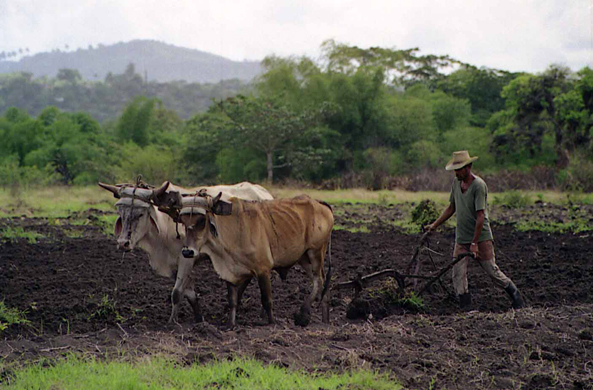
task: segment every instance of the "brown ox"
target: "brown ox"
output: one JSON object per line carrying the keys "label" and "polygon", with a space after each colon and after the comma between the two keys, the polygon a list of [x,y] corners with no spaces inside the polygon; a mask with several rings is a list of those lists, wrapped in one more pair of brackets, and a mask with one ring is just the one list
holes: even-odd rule
{"label": "brown ox", "polygon": [[209,194],[216,194],[223,190],[232,195],[241,198],[254,200],[261,199],[273,199],[269,192],[261,186],[245,182],[234,185],[226,185],[188,189],[176,186],[167,181],[159,188],[155,189],[147,188],[136,188],[130,185],[120,185],[116,186],[99,183],[101,187],[112,192],[118,200],[116,204],[119,216],[115,225],[115,234],[119,249],[126,251],[132,251],[135,247],[139,247],[148,253],[150,266],[157,274],[175,279],[175,285],[171,293],[172,308],[169,322],[176,321],[182,297],[185,296],[193,309],[195,320],[199,322],[203,319],[191,274],[196,260],[182,257],[181,252],[185,239],[183,231],[178,231],[176,224],[168,215],[160,211],[153,205],[163,201],[168,195],[167,190],[176,193],[195,193],[198,188]]}
{"label": "brown ox", "polygon": [[270,273],[274,268],[283,276],[297,261],[306,272],[313,284],[310,296],[305,299],[299,313],[295,315],[295,323],[305,327],[310,321],[310,311],[313,300],[319,295],[321,303],[323,322],[329,323],[329,310],[327,289],[331,272],[331,252],[328,261],[328,274],[324,284],[324,261],[326,250],[330,247],[334,218],[329,205],[304,196],[287,199],[252,202],[230,197],[228,202],[220,200],[220,194],[214,199],[206,195],[187,196],[179,200],[183,206],[178,217],[186,229],[186,246],[182,252],[184,257],[192,258],[205,253],[211,260],[214,268],[221,278],[227,282],[230,311],[229,326],[236,326],[236,312],[241,293],[252,277],[256,277],[260,286],[262,304],[270,324],[275,322],[273,312]]}

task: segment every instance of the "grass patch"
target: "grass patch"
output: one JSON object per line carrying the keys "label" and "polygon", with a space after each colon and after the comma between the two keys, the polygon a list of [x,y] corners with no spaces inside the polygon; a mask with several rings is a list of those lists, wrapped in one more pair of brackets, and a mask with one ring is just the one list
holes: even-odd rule
{"label": "grass patch", "polygon": [[[530,194],[518,191],[508,191],[510,192],[501,193],[493,196],[493,204],[498,205],[503,205],[513,209],[523,207],[530,205],[534,203]],[[543,200],[543,194],[542,197]]]}
{"label": "grass patch", "polygon": [[40,364],[13,371],[8,378],[4,378],[4,389],[59,389],[63,390],[76,389],[100,390],[107,389],[272,389],[280,390],[317,389],[402,389],[402,387],[386,375],[370,371],[358,370],[343,374],[309,374],[299,371],[294,371],[272,365],[266,365],[251,359],[235,359],[231,361],[222,361],[204,365],[193,364],[189,366],[183,366],[167,359],[155,357],[136,363],[115,361],[101,362],[94,359],[85,360],[72,355],[50,367],[44,367]]}
{"label": "grass patch", "polygon": [[97,306],[97,309],[90,315],[90,319],[94,319],[109,320],[120,323],[125,321],[125,318],[121,316],[116,307],[116,301],[110,299],[108,294],[102,296],[101,300]]}
{"label": "grass patch", "polygon": [[13,242],[19,241],[18,239],[22,238],[27,240],[31,245],[37,243],[37,239],[44,237],[41,233],[26,231],[21,227],[17,227],[13,228],[8,226],[0,231],[0,239]]}
{"label": "grass patch", "polygon": [[580,205],[592,205],[593,203],[593,193],[585,194],[587,193],[577,192],[569,192],[566,194],[566,198],[567,204],[571,205],[575,204]]}
{"label": "grass patch", "polygon": [[407,219],[405,220],[393,221],[392,220],[391,225],[398,227],[404,234],[417,234],[421,233],[421,228],[417,223],[413,222]]}
{"label": "grass patch", "polygon": [[79,230],[71,229],[66,229],[64,230],[63,230],[65,235],[69,238],[80,238],[84,237],[84,232]]}
{"label": "grass patch", "polygon": [[[25,215],[30,217],[61,218],[67,217],[74,213],[84,211],[93,208],[103,211],[114,212],[114,199],[111,193],[96,186],[76,187],[55,186],[18,191],[16,195],[11,193],[9,189],[0,189],[0,218]],[[419,203],[423,200],[428,199],[435,202],[438,211],[448,204],[449,192],[432,192],[428,191],[416,192],[397,190],[370,191],[363,188],[333,191],[309,189],[269,187],[270,191],[275,198],[288,198],[303,194],[307,194],[313,198],[322,200],[332,204],[375,204],[384,205],[410,203]],[[566,204],[570,202],[578,204],[593,204],[593,194],[588,194],[575,192],[567,193],[552,191],[512,191],[490,194],[496,202],[513,205],[526,202],[530,204],[537,200],[555,204]]]}
{"label": "grass patch", "polygon": [[588,225],[584,220],[576,220],[568,223],[550,222],[540,221],[534,220],[536,221],[520,221],[514,225],[515,229],[522,232],[531,231],[540,231],[550,233],[580,233],[593,231],[593,226]]}
{"label": "grass patch", "polygon": [[9,190],[5,189],[0,189],[0,218],[25,215],[29,217],[60,218],[64,218],[75,212],[84,211],[93,208],[105,211],[114,211],[113,205],[114,203],[113,196],[108,191],[102,190],[97,186],[79,187],[66,187],[54,186],[20,191],[16,194],[11,194]]}
{"label": "grass patch", "polygon": [[100,227],[103,234],[108,235],[114,235],[114,227],[118,217],[118,214],[103,214],[98,216],[96,220],[92,222],[92,224]]}
{"label": "grass patch", "polygon": [[21,311],[15,308],[10,308],[5,305],[4,301],[0,301],[0,333],[5,330],[10,326],[15,324],[19,324],[26,325],[30,323],[26,318],[26,311]]}
{"label": "grass patch", "polygon": [[370,233],[370,229],[366,226],[364,225],[356,227],[349,227],[338,224],[335,224],[333,230],[343,230],[348,231],[354,233]]}

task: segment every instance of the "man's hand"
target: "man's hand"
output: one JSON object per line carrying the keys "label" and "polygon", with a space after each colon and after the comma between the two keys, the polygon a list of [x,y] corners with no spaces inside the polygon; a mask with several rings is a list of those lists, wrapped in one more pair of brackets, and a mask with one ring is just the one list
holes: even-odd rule
{"label": "man's hand", "polygon": [[471,251],[474,255],[474,258],[477,259],[479,258],[478,245],[479,244],[475,243],[476,242],[470,244],[470,253]]}
{"label": "man's hand", "polygon": [[437,226],[436,228],[435,223],[433,223],[431,224],[425,225],[424,228],[425,231],[430,232],[436,230]]}

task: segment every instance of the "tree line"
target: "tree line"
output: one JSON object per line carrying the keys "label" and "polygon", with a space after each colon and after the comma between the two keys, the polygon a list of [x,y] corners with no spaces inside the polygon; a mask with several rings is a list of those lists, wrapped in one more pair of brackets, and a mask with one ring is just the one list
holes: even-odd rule
{"label": "tree line", "polygon": [[[123,75],[109,75],[104,82],[104,98],[116,100],[127,95],[127,106],[114,120],[103,120],[91,109],[65,109],[48,103],[35,117],[28,114],[29,108],[7,108],[0,122],[0,182],[90,184],[99,180],[111,182],[130,181],[139,173],[154,184],[168,178],[184,185],[237,182],[243,180],[277,182],[296,180],[313,184],[330,183],[334,186],[362,185],[374,189],[390,187],[394,178],[441,170],[454,150],[466,149],[479,157],[480,173],[493,174],[503,171],[528,173],[536,169],[546,169],[555,185],[590,191],[593,180],[593,71],[587,67],[576,72],[554,64],[540,74],[516,73],[472,66],[444,56],[420,55],[418,49],[361,48],[328,41],[323,44],[323,58],[317,62],[307,57],[268,57],[263,62],[265,73],[244,89],[217,94],[204,111],[195,104],[192,115],[185,118],[178,106],[186,97],[180,93],[176,102],[145,94],[148,87],[130,66]],[[74,70],[62,70],[54,85],[83,85]],[[13,98],[2,97],[4,106],[15,105]],[[83,106],[85,92],[72,98],[80,99]],[[15,79],[24,75],[11,75],[3,77]]]}
{"label": "tree line", "polygon": [[163,83],[155,81],[147,82],[143,76],[137,73],[134,64],[129,64],[122,74],[108,73],[103,81],[88,81],[83,79],[79,71],[75,69],[60,69],[55,78],[42,77],[34,78],[32,73],[23,72],[0,74],[0,112],[4,112],[11,107],[20,108],[32,115],[39,115],[46,106],[54,106],[64,111],[71,112],[84,111],[102,123],[103,122],[116,119],[122,112],[125,106],[138,95],[158,99],[168,107],[176,111],[181,117],[186,119],[198,112],[204,112],[214,98],[219,99],[242,93],[248,93],[250,85],[238,79],[225,80],[218,83],[188,83],[184,81],[176,81]]}

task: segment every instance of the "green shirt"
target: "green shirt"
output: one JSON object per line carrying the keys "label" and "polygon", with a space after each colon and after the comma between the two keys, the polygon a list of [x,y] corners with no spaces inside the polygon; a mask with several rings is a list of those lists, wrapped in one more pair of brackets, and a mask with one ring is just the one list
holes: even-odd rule
{"label": "green shirt", "polygon": [[461,190],[461,181],[454,179],[449,201],[455,205],[456,215],[456,242],[460,244],[470,244],[473,240],[475,229],[477,211],[484,210],[485,219],[482,231],[478,242],[493,240],[493,236],[490,226],[487,205],[487,195],[488,191],[486,183],[480,177],[476,176],[474,180],[464,194]]}

